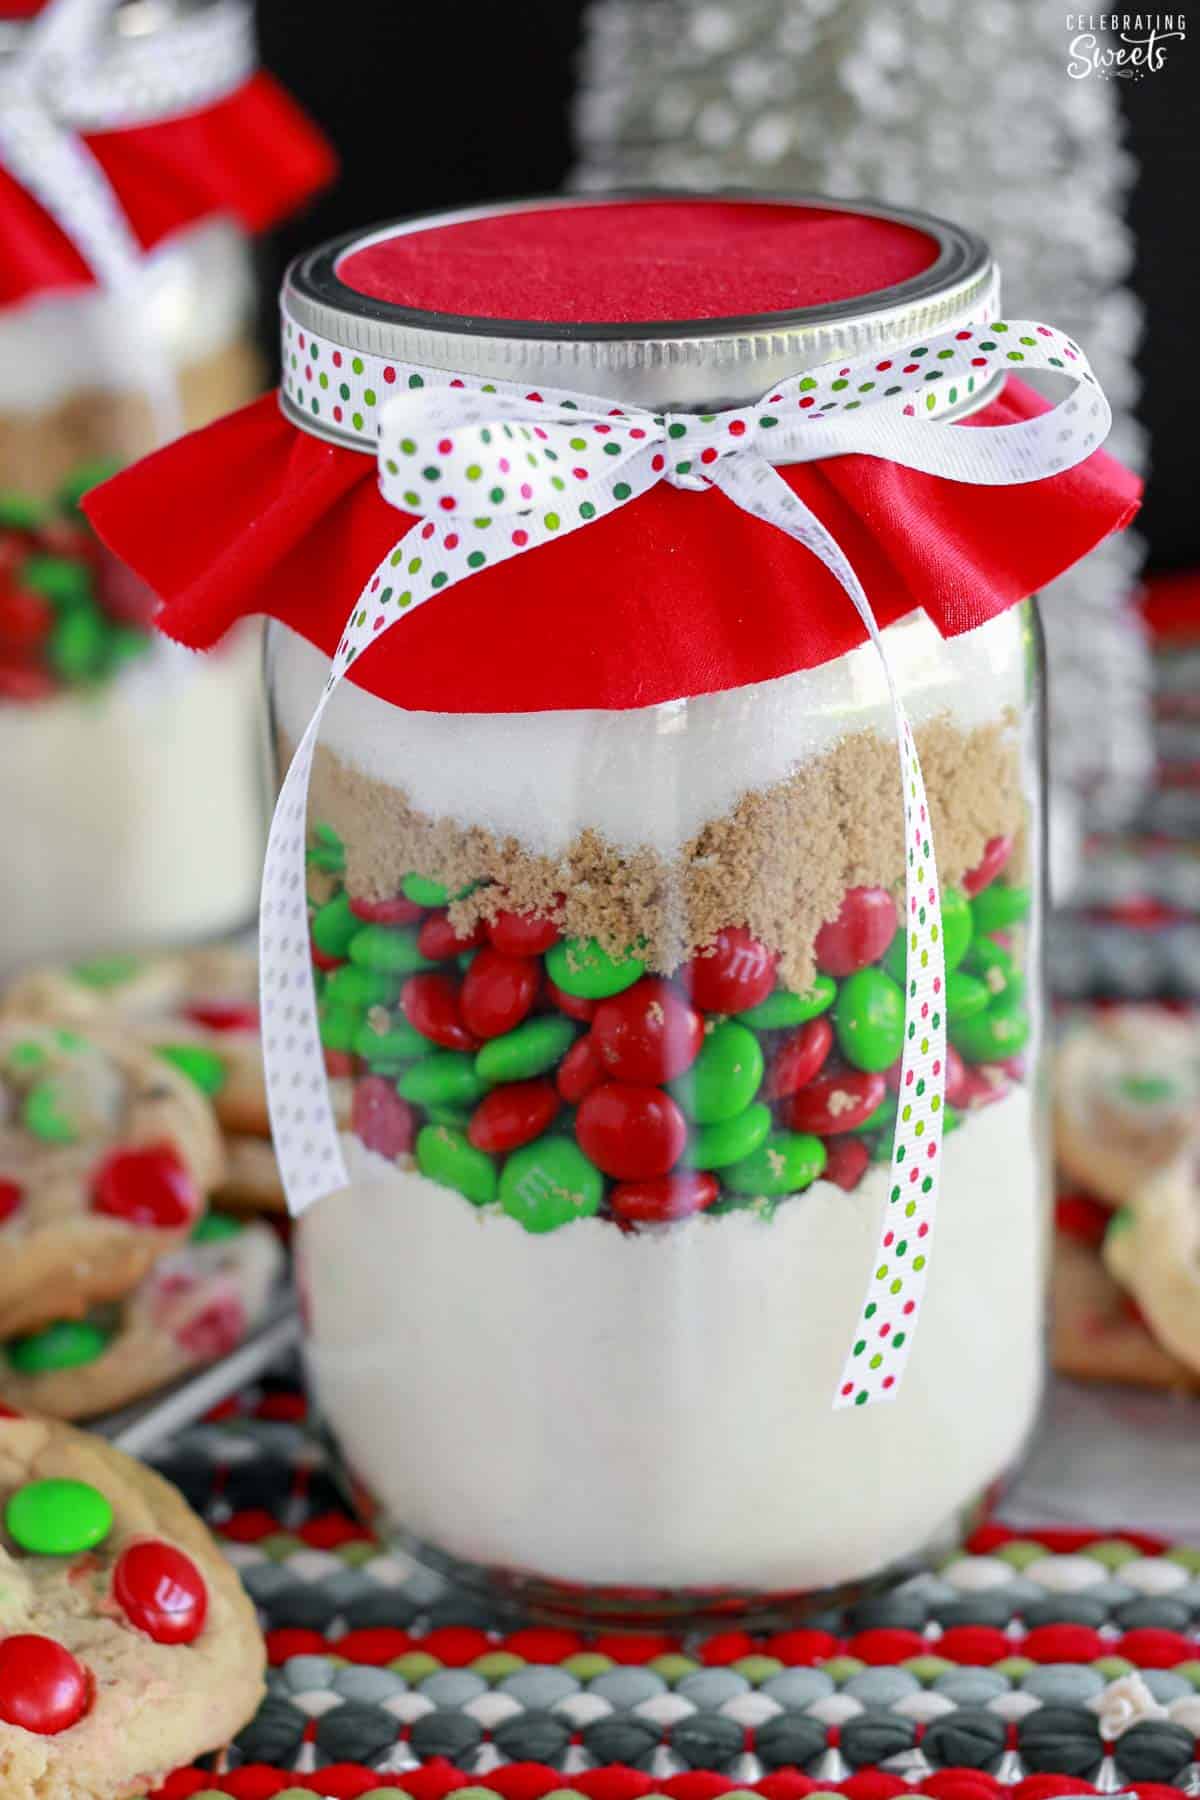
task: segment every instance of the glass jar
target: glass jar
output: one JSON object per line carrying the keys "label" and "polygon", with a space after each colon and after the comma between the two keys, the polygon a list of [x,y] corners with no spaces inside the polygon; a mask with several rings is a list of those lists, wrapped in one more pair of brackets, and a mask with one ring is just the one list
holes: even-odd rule
{"label": "glass jar", "polygon": [[[0,975],[38,958],[79,957],[222,933],[249,925],[257,896],[266,807],[260,631],[247,624],[206,659],[153,637],[154,594],[99,548],[77,510],[77,497],[103,474],[155,447],[155,423],[142,368],[147,333],[157,342],[176,385],[184,425],[206,425],[261,391],[265,369],[253,339],[256,299],[252,240],[232,204],[178,225],[144,254],[141,316],[131,320],[129,296],[72,276],[69,246],[54,236],[43,268],[34,252],[51,230],[43,211],[13,183],[12,209],[22,208],[21,266],[4,289],[21,297],[0,308],[0,758],[9,775],[0,803],[0,834],[5,842],[0,899],[8,924],[0,950]],[[125,0],[111,11],[99,55],[102,72],[138,70],[137,56],[164,32],[218,10],[212,0]],[[291,112],[258,124],[290,173],[259,211],[268,218],[310,150],[307,125]],[[149,185],[146,129],[178,127],[168,107],[165,120],[137,120],[120,167],[128,184]],[[177,145],[178,178],[158,182],[155,219],[188,209],[198,177]],[[234,180],[228,117],[240,101],[221,92],[225,123],[208,129],[213,191]],[[0,67],[21,54],[33,24],[26,16],[0,20]],[[224,7],[232,34],[245,23],[236,7]]]}
{"label": "glass jar", "polygon": [[[938,1261],[900,1397],[864,1414],[830,1409],[889,1187],[903,974],[901,831],[888,698],[870,645],[812,672],[634,711],[474,716],[401,713],[346,685],[327,713],[310,806],[312,923],[323,1038],[338,1100],[351,1185],[302,1218],[300,1248],[315,1388],[356,1479],[420,1547],[548,1605],[641,1613],[817,1592],[877,1575],[950,1536],[1019,1452],[1038,1403],[1042,1361],[1044,1138],[1038,1100],[1039,689],[1031,623],[1019,610],[949,641],[919,611],[884,634],[922,754],[945,888],[951,1056]],[[269,681],[283,745],[295,744],[324,681],[324,657],[279,625],[269,638]]]}
{"label": "glass jar", "polygon": [[[953,1537],[1017,1457],[1037,1409],[1042,1375],[1046,1157],[1040,1098],[1041,677],[1033,602],[950,637],[917,605],[882,635],[921,753],[943,890],[949,1032],[946,1131],[936,1258],[910,1363],[896,1399],[866,1409],[832,1407],[886,1209],[904,1027],[903,834],[893,715],[877,651],[865,643],[810,668],[646,704],[416,710],[345,681],[325,711],[309,795],[309,902],[321,1035],[350,1183],[301,1216],[297,1249],[315,1391],[352,1479],[392,1530],[430,1562],[549,1612],[623,1618],[791,1611],[905,1566]],[[615,327],[574,386],[664,406],[727,404],[854,344],[902,342],[910,286],[805,312],[803,336],[738,355],[729,340],[630,371]],[[268,681],[278,753],[286,767],[323,689],[329,660],[295,628],[269,627]],[[441,318],[413,353],[404,322],[363,301],[376,354],[499,378],[512,370],[496,342]],[[951,326],[971,316],[989,271],[983,246],[961,239],[968,265],[915,286]],[[636,580],[651,620],[664,567],[626,535],[613,580]],[[354,316],[345,245],[324,260],[345,278],[337,304]],[[568,385],[545,342],[540,380]],[[737,620],[747,591],[730,576],[728,615]]]}

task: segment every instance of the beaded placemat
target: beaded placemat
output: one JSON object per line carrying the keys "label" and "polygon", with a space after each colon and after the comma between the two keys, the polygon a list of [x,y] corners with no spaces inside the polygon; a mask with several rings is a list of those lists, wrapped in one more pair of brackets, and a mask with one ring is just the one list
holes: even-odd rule
{"label": "beaded placemat", "polygon": [[592,1635],[535,1627],[495,1631],[479,1601],[375,1540],[346,1514],[296,1390],[283,1384],[257,1390],[174,1439],[155,1460],[221,1534],[264,1618],[271,1659],[269,1693],[255,1720],[213,1766],[177,1772],[161,1792],[171,1800],[218,1794],[249,1800],[316,1794],[343,1800],[400,1788],[418,1800],[539,1800],[550,1794],[593,1800],[712,1800],[729,1792],[792,1800],[830,1791],[868,1800],[915,1792],[940,1800],[1049,1800],[1050,1795],[1129,1791],[1145,1797],[1200,1791],[1200,1548],[1058,1531],[1024,1538],[990,1525],[944,1568],[775,1636]]}

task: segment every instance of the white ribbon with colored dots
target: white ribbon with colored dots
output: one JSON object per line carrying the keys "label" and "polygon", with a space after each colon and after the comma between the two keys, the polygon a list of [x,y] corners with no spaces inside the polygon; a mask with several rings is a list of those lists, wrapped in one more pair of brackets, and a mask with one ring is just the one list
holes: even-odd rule
{"label": "white ribbon with colored dots", "polygon": [[80,134],[88,129],[120,129],[210,106],[245,81],[255,66],[251,14],[241,0],[227,0],[143,36],[120,39],[110,28],[117,0],[51,0],[23,30],[17,50],[0,61],[0,163],[49,213],[104,287],[125,301],[130,331],[137,334],[142,388],[151,406],[158,441],[176,436],[182,424],[177,381],[162,348],[145,324],[144,255],[108,178]]}
{"label": "white ribbon with colored dots", "polygon": [[[348,1182],[324,1073],[310,960],[305,881],[306,812],[312,759],[325,705],[358,656],[433,596],[478,571],[530,551],[640,498],[662,480],[689,491],[716,486],[736,505],[805,545],[839,580],[881,659],[893,703],[903,784],[907,954],[904,1041],[889,1193],[866,1295],[833,1403],[838,1407],[865,1405],[894,1395],[910,1354],[928,1273],[940,1172],[946,1060],[945,978],[936,858],[918,753],[870,603],[839,545],[772,467],[859,453],[969,484],[1006,485],[1044,479],[1078,464],[1104,441],[1112,419],[1108,404],[1078,346],[1050,326],[1014,320],[966,326],[887,357],[818,367],[777,386],[756,405],[710,414],[649,414],[578,394],[534,392],[387,361],[308,334],[284,315],[284,396],[288,413],[377,448],[380,490],[391,505],[420,517],[367,579],[345,627],[324,690],[284,779],[270,833],[262,890],[261,959],[263,1042],[274,1139],[290,1208],[296,1214]],[[1071,380],[1069,396],[1040,416],[1004,426],[957,428],[939,418],[1002,373],[1020,369],[1057,372]]]}

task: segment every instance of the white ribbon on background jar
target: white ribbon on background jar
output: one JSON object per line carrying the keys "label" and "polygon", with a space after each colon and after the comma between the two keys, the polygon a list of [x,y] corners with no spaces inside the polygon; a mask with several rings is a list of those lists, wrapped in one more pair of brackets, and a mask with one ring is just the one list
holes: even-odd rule
{"label": "white ribbon on background jar", "polygon": [[[904,924],[908,951],[899,1109],[890,1163],[892,1181],[868,1286],[833,1404],[862,1406],[895,1393],[911,1350],[929,1267],[939,1179],[945,1082],[945,978],[936,858],[917,749],[868,597],[837,542],[772,467],[860,453],[968,484],[1008,485],[1046,478],[1078,464],[1104,441],[1112,419],[1108,404],[1078,346],[1045,324],[995,321],[938,335],[911,349],[849,365],[827,363],[777,386],[757,404],[711,414],[650,414],[582,395],[535,392],[385,360],[314,337],[284,317],[284,405],[319,431],[377,429],[380,490],[389,503],[419,518],[368,578],[345,626],[324,691],[285,776],[272,823],[263,880],[260,935],[263,1045],[274,1140],[290,1208],[296,1214],[348,1182],[324,1074],[310,959],[305,877],[307,795],[313,756],[325,705],[358,656],[436,594],[480,570],[536,549],[635,501],[661,481],[692,491],[716,485],[731,502],[789,535],[816,555],[840,583],[881,659],[894,709],[902,779],[906,848]],[[1059,373],[1072,383],[1069,395],[1041,416],[1004,426],[958,428],[940,419],[1000,373]],[[638,577],[653,592],[651,569]]]}
{"label": "white ribbon on background jar", "polygon": [[178,384],[167,358],[145,318],[144,255],[110,182],[80,133],[86,130],[123,129],[211,106],[246,80],[255,65],[251,14],[241,0],[228,0],[140,36],[119,37],[111,26],[117,0],[51,0],[21,31],[13,53],[0,58],[0,164],[54,219],[103,287],[116,294],[128,309],[129,329],[138,339],[145,395],[152,409],[157,440],[166,441],[182,429]]}

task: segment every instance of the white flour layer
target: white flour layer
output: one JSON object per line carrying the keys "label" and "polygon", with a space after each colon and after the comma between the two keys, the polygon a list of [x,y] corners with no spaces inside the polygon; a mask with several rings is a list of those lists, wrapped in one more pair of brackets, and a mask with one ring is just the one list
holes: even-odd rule
{"label": "white flour layer", "polygon": [[[777,782],[854,731],[871,729],[888,738],[895,735],[881,665],[869,643],[824,666],[744,688],[646,708],[479,715],[403,711],[344,681],[327,709],[320,739],[351,767],[402,788],[414,807],[429,815],[515,837],[532,853],[555,854],[589,826],[620,848],[648,847],[670,857],[707,822],[726,815],[744,794]],[[887,629],[884,638],[904,701],[915,726],[946,715],[966,731],[998,719],[1009,708],[1022,709],[1025,667],[1021,614],[1012,609],[973,632],[945,641],[922,612]],[[270,668],[277,721],[293,745],[303,734],[328,672],[327,658],[285,627],[272,625]]]}
{"label": "white flour layer", "polygon": [[0,943],[0,971],[11,971],[28,961],[214,935],[249,923],[256,905],[264,837],[264,781],[258,631],[249,629],[213,655],[202,657],[161,641],[102,690],[81,696],[66,694],[32,706],[0,705],[0,767],[11,776],[0,785],[0,905],[6,924]]}
{"label": "white flour layer", "polygon": [[861,1303],[888,1187],[887,1170],[874,1169],[852,1195],[824,1182],[780,1207],[772,1223],[746,1212],[631,1236],[593,1219],[538,1236],[344,1140],[352,1186],[316,1206],[300,1223],[303,1269],[313,1311],[311,1358],[321,1400],[353,1467],[394,1520],[455,1557],[572,1582],[808,1589],[866,1575],[918,1549],[1003,1470],[1020,1448],[1038,1402],[1042,1346],[1041,1216],[1029,1096],[1017,1088],[946,1140],[941,1207],[926,1302],[908,1371],[895,1402],[834,1413],[831,1400]]}
{"label": "white flour layer", "polygon": [[127,299],[89,287],[49,293],[0,312],[0,413],[35,413],[51,409],[73,394],[84,391],[126,391],[140,386],[146,332],[153,331],[160,338],[172,367],[183,369],[232,344],[252,321],[255,297],[251,250],[243,233],[232,222],[216,219],[174,234],[147,256],[144,263],[145,299],[140,320]]}

